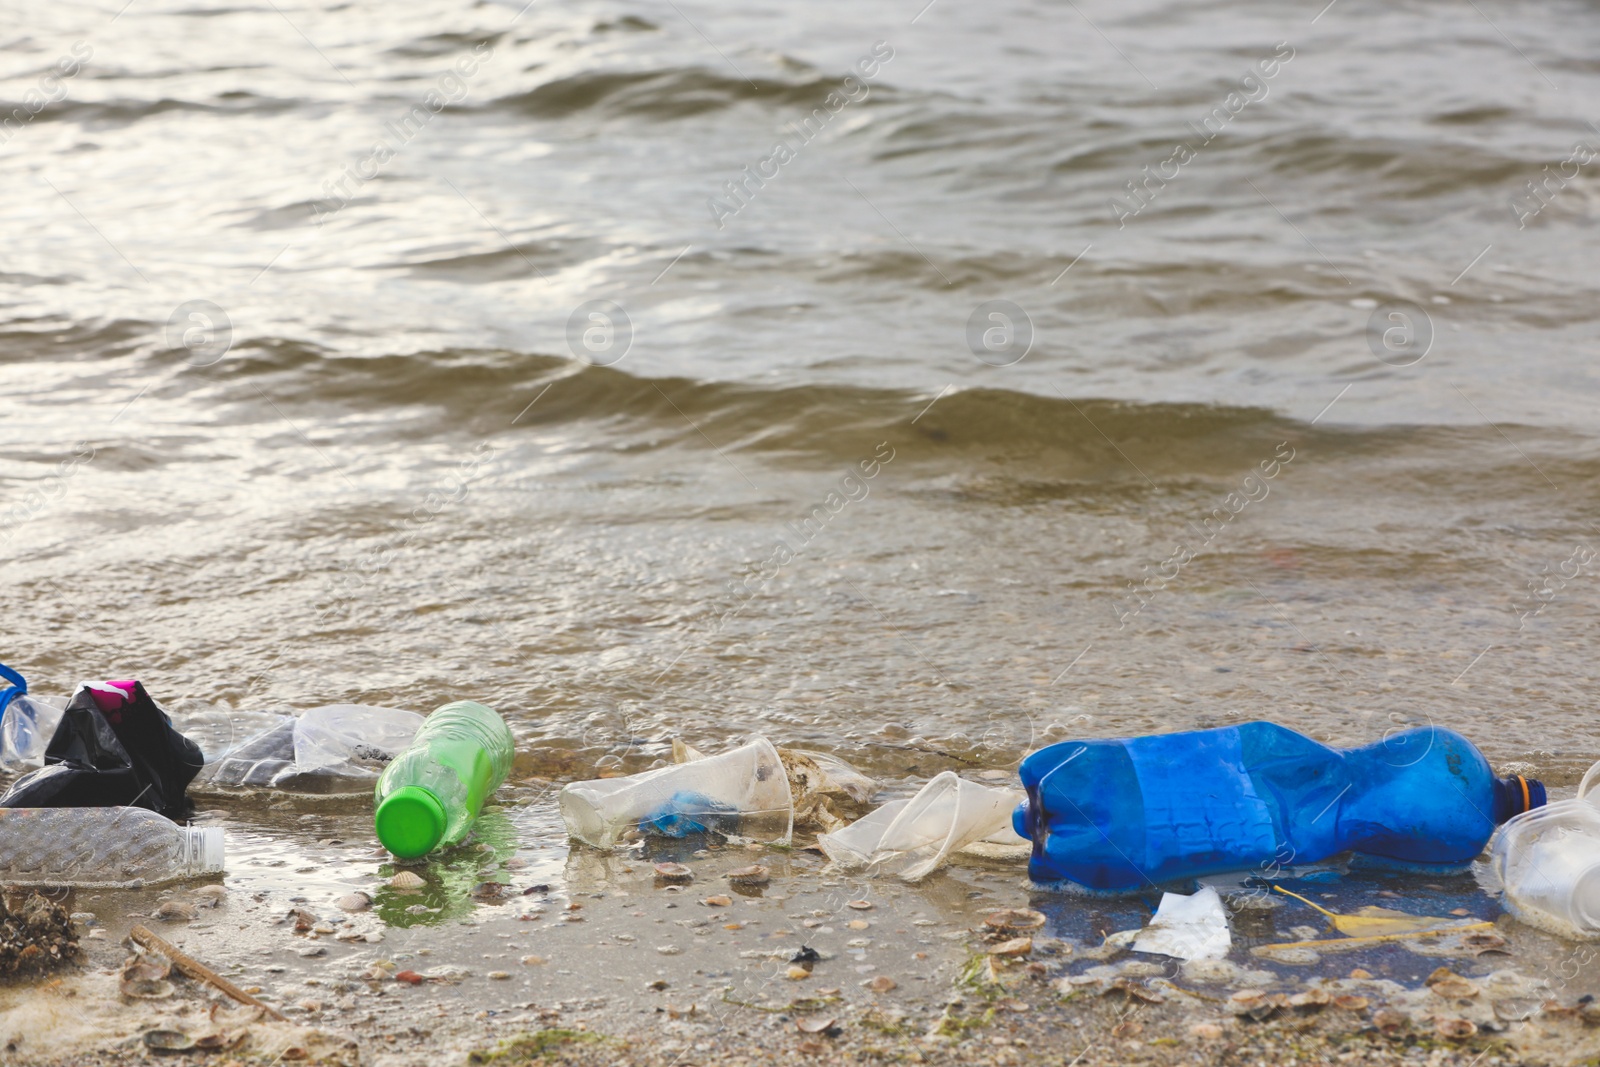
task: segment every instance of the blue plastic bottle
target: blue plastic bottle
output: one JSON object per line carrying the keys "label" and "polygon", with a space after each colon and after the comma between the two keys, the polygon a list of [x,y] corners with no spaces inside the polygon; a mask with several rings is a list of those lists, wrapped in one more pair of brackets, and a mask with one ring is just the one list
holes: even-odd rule
{"label": "blue plastic bottle", "polygon": [[1071,881],[1094,890],[1127,891],[1224,871],[1263,870],[1314,862],[1348,850],[1389,861],[1437,867],[1465,865],[1479,855],[1498,823],[1546,802],[1543,784],[1522,778],[1496,779],[1484,757],[1462,735],[1436,726],[1414,728],[1361,748],[1336,750],[1284,727],[1261,721],[1230,727],[1117,740],[1064,741],[1025,758],[1019,770],[1028,798],[1013,814],[1015,832],[1034,842],[1029,874],[1035,882]]}

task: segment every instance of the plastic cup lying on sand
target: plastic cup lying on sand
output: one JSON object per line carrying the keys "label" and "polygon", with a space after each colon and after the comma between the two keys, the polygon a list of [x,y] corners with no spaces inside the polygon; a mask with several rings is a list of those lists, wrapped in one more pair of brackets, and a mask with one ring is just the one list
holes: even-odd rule
{"label": "plastic cup lying on sand", "polygon": [[765,737],[723,753],[624,777],[569,783],[560,793],[560,808],[570,836],[596,848],[609,848],[647,836],[683,837],[701,833],[715,833],[737,841],[787,844],[792,836],[794,810],[789,781],[778,752]]}
{"label": "plastic cup lying on sand", "polygon": [[953,852],[989,839],[1002,838],[1008,841],[1015,837],[1010,828],[1011,811],[1021,799],[1021,791],[979,785],[948,771],[935,776],[913,798],[888,803],[837,832],[819,835],[818,843],[830,860],[844,867],[898,868],[899,877],[908,881],[917,881],[944,864]]}
{"label": "plastic cup lying on sand", "polygon": [[1600,803],[1600,762],[1587,772],[1575,799],[1554,802],[1513,817],[1502,826],[1493,844],[1492,863],[1504,890],[1508,910],[1519,920],[1572,940],[1600,936]]}

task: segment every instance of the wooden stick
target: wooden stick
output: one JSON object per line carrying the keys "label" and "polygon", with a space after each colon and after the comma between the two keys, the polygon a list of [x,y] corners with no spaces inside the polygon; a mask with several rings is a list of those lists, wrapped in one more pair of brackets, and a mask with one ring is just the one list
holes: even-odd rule
{"label": "wooden stick", "polygon": [[1320,952],[1339,951],[1369,947],[1376,944],[1413,938],[1434,937],[1490,929],[1497,925],[1491,921],[1481,921],[1473,923],[1407,932],[1284,943],[1255,946],[1251,951],[1256,954],[1280,949],[1309,948]]}
{"label": "wooden stick", "polygon": [[130,938],[141,947],[158,951],[167,957],[179,970],[193,978],[209,983],[237,1001],[260,1009],[280,1021],[286,1022],[290,1021],[276,1009],[264,1003],[141,925],[135,925],[130,932]]}

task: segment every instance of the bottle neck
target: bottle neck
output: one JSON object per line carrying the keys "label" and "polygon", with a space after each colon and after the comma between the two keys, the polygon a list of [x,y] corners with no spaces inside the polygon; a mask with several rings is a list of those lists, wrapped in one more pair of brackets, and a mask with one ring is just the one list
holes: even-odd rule
{"label": "bottle neck", "polygon": [[225,867],[224,856],[224,830],[219,827],[185,827],[181,829],[183,851],[180,862],[187,872],[192,875],[223,873]]}
{"label": "bottle neck", "polygon": [[1519,776],[1495,779],[1493,790],[1494,802],[1493,820],[1498,825],[1519,814],[1544,806],[1547,802],[1547,794],[1542,782]]}

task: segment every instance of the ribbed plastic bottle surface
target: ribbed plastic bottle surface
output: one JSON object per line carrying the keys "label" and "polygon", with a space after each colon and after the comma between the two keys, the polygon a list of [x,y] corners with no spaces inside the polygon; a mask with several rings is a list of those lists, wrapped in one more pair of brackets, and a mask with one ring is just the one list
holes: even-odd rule
{"label": "ribbed plastic bottle surface", "polygon": [[1271,878],[1279,868],[1319,861],[1346,850],[1387,861],[1434,867],[1462,866],[1480,854],[1498,822],[1545,801],[1542,785],[1520,779],[1496,779],[1482,755],[1460,734],[1435,726],[1403,731],[1374,744],[1349,750],[1334,749],[1274,723],[1254,722],[1232,727],[1126,739],[1061,742],[1028,756],[1019,770],[1029,800],[1014,815],[1015,831],[1035,842],[1029,873],[1036,882],[1071,881],[1096,890],[1133,890],[1225,871],[1255,871]]}
{"label": "ribbed plastic bottle surface", "polygon": [[223,868],[223,831],[219,828],[190,828],[179,825],[154,812],[139,808],[0,808],[0,884],[125,887],[222,872]]}
{"label": "ribbed plastic bottle surface", "polygon": [[397,856],[410,859],[463,840],[485,801],[507,777],[514,754],[514,742],[508,727],[496,712],[481,704],[464,700],[441,707],[426,719],[409,747],[391,762],[379,779],[375,793],[375,829],[384,846]]}

